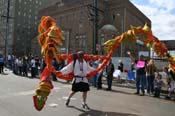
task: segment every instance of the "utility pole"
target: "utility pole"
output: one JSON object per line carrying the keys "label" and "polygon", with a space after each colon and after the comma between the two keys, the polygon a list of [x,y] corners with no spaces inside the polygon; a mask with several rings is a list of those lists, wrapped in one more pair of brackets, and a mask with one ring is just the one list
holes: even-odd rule
{"label": "utility pole", "polygon": [[10,2],[10,0],[8,0],[7,3],[7,11],[6,16],[4,15],[0,16],[6,18],[6,31],[5,44],[5,49],[4,54],[5,52],[5,58],[7,58],[7,51],[8,37],[8,29],[9,19],[13,17],[11,17],[9,16]]}
{"label": "utility pole", "polygon": [[98,8],[97,0],[94,0],[94,14],[93,27],[94,25],[93,30],[93,54],[97,54],[96,46],[98,42],[98,21],[97,23],[98,19],[98,10],[97,6]]}
{"label": "utility pole", "polygon": [[98,53],[96,49],[96,45],[98,44],[98,26],[99,16],[99,12],[102,13],[104,13],[104,11],[98,8],[98,0],[93,0],[93,5],[89,4],[91,5],[87,5],[90,18],[89,16],[89,20],[92,21],[93,27],[92,25],[93,31],[93,41],[92,39],[93,47],[93,54],[97,54]]}

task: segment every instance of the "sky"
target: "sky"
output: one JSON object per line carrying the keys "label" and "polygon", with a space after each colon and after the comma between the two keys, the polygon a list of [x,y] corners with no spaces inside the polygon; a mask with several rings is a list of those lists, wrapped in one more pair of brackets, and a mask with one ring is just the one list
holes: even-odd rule
{"label": "sky", "polygon": [[130,0],[134,5],[150,19],[152,23],[152,31],[155,36],[158,37],[159,40],[175,40],[175,0]]}

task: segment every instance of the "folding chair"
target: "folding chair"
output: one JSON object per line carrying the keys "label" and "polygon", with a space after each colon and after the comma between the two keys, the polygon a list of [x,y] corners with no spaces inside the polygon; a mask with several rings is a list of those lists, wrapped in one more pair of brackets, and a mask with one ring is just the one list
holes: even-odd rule
{"label": "folding chair", "polygon": [[127,80],[130,81],[134,81],[135,79],[135,72],[131,71],[129,71],[127,75]]}

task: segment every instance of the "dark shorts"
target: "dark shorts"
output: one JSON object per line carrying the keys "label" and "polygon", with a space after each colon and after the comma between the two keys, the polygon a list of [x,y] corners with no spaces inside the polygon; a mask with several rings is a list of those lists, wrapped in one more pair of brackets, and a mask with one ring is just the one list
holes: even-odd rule
{"label": "dark shorts", "polygon": [[89,85],[88,83],[81,82],[77,83],[73,82],[72,87],[72,91],[77,92],[86,92],[90,90]]}

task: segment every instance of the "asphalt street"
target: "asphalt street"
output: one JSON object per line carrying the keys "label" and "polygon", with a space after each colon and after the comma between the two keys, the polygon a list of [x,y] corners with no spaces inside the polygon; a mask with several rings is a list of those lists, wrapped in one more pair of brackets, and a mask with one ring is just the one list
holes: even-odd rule
{"label": "asphalt street", "polygon": [[92,86],[88,96],[87,103],[91,109],[89,110],[83,109],[81,106],[81,93],[77,93],[71,100],[69,108],[65,106],[65,102],[68,94],[71,88],[71,84],[68,84],[65,80],[60,80],[57,82],[53,82],[54,88],[49,96],[45,106],[42,111],[38,111],[34,108],[33,104],[32,97],[39,82],[39,79],[32,79],[15,75],[10,71],[6,69],[5,74],[0,74],[0,116],[175,116],[175,102],[159,98],[155,98],[147,95],[145,96],[139,96],[132,94],[136,91],[134,89],[119,87],[114,86],[112,91],[105,91],[106,86],[104,84],[102,90],[98,90]]}

